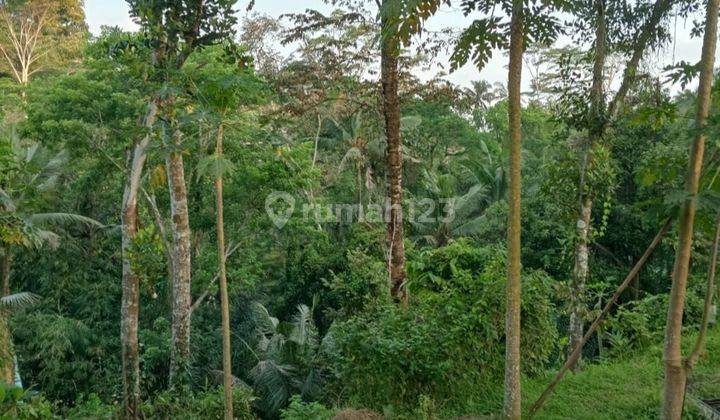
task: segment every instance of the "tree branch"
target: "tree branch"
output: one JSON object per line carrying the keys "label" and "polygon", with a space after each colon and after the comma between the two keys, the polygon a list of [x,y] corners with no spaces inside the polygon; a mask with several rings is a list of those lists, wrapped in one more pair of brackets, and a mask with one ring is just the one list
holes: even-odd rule
{"label": "tree branch", "polygon": [[692,369],[697,362],[704,347],[709,321],[710,312],[712,308],[712,304],[714,292],[714,283],[716,272],[718,252],[718,247],[720,240],[720,217],[716,218],[715,232],[715,236],[713,241],[711,259],[708,275],[706,293],[700,328],[694,347],[691,353],[685,360],[685,366],[688,371]]}
{"label": "tree branch", "polygon": [[[204,292],[198,297],[191,307],[190,311],[191,315],[195,309],[200,306],[205,299],[210,293],[210,289],[215,282],[219,279],[219,273],[216,273],[214,277],[212,278]],[[227,259],[239,249],[240,244],[236,244],[228,249],[225,254],[225,258]]]}

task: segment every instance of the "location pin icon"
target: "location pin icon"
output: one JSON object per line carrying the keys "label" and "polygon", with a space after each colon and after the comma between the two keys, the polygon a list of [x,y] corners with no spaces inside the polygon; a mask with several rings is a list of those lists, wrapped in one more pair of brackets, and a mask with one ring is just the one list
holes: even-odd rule
{"label": "location pin icon", "polygon": [[282,229],[294,212],[295,200],[289,193],[279,191],[275,191],[268,195],[265,201],[265,209],[270,219],[278,229]]}

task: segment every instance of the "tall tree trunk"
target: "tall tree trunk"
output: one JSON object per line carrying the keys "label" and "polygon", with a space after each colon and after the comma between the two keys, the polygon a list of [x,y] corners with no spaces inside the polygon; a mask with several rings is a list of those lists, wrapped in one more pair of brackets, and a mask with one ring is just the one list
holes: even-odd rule
{"label": "tall tree trunk", "polygon": [[10,385],[14,384],[14,358],[12,348],[12,341],[11,334],[8,323],[9,319],[9,314],[7,310],[0,310],[0,365],[0,380],[6,384]]}
{"label": "tall tree trunk", "polygon": [[570,303],[571,309],[569,323],[569,336],[568,355],[572,353],[582,338],[584,329],[585,315],[586,311],[585,294],[586,283],[589,271],[589,238],[591,223],[591,215],[593,202],[590,198],[584,197],[580,206],[580,214],[576,223],[575,238],[576,242],[575,247],[575,259],[570,294]]}
{"label": "tall tree trunk", "polygon": [[[402,141],[400,135],[400,119],[401,115],[398,92],[398,66],[399,44],[395,35],[387,33],[383,35],[381,49],[381,78],[383,102],[383,110],[387,143],[388,189],[390,212],[387,231],[389,248],[388,263],[392,297],[404,307],[408,306],[408,293],[405,283],[406,278],[403,221],[402,190],[402,166],[403,162],[402,147]],[[382,18],[382,29],[388,28],[387,18]],[[391,0],[382,0],[384,4]]]}
{"label": "tall tree trunk", "polygon": [[603,86],[604,80],[604,69],[607,52],[607,36],[605,6],[604,0],[595,0],[597,23],[595,35],[595,51],[593,67],[593,76],[590,97],[591,104],[590,111],[590,124],[587,142],[581,164],[580,182],[578,188],[579,197],[578,218],[576,223],[575,254],[575,260],[572,278],[571,292],[568,354],[571,354],[582,338],[584,327],[584,316],[586,311],[585,290],[589,269],[589,249],[592,209],[593,204],[592,197],[586,191],[586,180],[589,169],[593,163],[593,149],[603,134],[605,123],[605,113],[604,106],[605,102]]}
{"label": "tall tree trunk", "polygon": [[[170,193],[171,213],[173,269],[172,290],[173,299],[172,318],[172,339],[170,373],[169,377],[170,387],[181,390],[188,389],[190,381],[189,375],[191,295],[190,285],[191,281],[191,251],[188,200],[183,158],[181,152],[174,151],[166,159],[166,164],[168,176],[168,185]],[[174,134],[174,146],[179,146],[182,134],[177,130]]]}
{"label": "tall tree trunk", "polygon": [[691,251],[696,202],[705,146],[705,132],[709,113],[717,37],[718,12],[720,0],[708,0],[705,31],[700,65],[701,67],[697,104],[696,129],[698,130],[690,151],[688,173],[685,186],[688,197],[685,201],[680,213],[678,240],[667,319],[665,339],[665,371],[664,408],[663,415],[665,419],[680,419],[682,413],[687,374],[682,358],[681,347],[682,324]]}
{"label": "tall tree trunk", "polygon": [[2,278],[2,296],[6,296],[10,294],[10,267],[11,263],[10,248],[9,246],[5,246],[2,250],[2,254],[0,256],[0,274]]}
{"label": "tall tree trunk", "polygon": [[[121,321],[121,334],[124,419],[138,419],[140,415],[140,380],[138,342],[139,297],[139,279],[132,266],[129,255],[138,227],[138,219],[137,198],[140,187],[141,176],[146,159],[146,150],[150,141],[150,135],[146,135],[141,141],[134,144],[128,158],[129,169],[124,189],[121,213],[122,284]],[[151,104],[145,122],[146,127],[150,127],[154,123],[156,110],[155,104]]]}
{"label": "tall tree trunk", "polygon": [[504,414],[506,418],[517,419],[521,418],[520,347],[521,338],[520,333],[521,321],[520,317],[521,287],[521,146],[521,85],[523,46],[523,0],[514,0],[512,9],[508,85],[509,113],[508,111],[510,148],[509,153],[509,211],[507,249],[507,300],[505,332],[506,337]]}
{"label": "tall tree trunk", "polygon": [[124,192],[121,218],[122,222],[122,296],[120,326],[120,340],[122,347],[123,397],[124,419],[135,419],[140,418],[140,357],[138,353],[138,321],[140,310],[140,289],[137,274],[133,269],[130,259],[130,252],[138,227],[138,217],[137,198],[140,187],[140,178],[146,157],[145,152],[151,137],[147,136],[140,142],[136,143],[128,154],[129,169]]}
{"label": "tall tree trunk", "polygon": [[598,16],[593,74],[593,83],[591,95],[591,113],[592,123],[590,127],[587,148],[582,158],[579,191],[580,200],[576,228],[575,262],[573,270],[570,315],[568,354],[572,353],[583,335],[585,306],[583,300],[585,286],[589,272],[589,237],[591,226],[593,202],[590,197],[585,196],[584,185],[588,168],[592,163],[592,153],[594,144],[601,139],[607,128],[608,118],[616,115],[636,77],[638,67],[646,49],[660,22],[672,7],[672,0],[659,0],[654,4],[650,16],[639,31],[634,44],[631,57],[624,70],[621,85],[605,111],[604,109],[605,101],[603,90],[604,66],[607,54],[607,37],[606,18],[604,1],[596,0],[595,4]]}
{"label": "tall tree trunk", "polygon": [[[222,324],[223,378],[225,401],[225,420],[233,420],[233,395],[232,388],[233,384],[232,375],[231,352],[230,329],[229,301],[226,272],[226,264],[224,230],[223,207],[223,175],[219,173],[215,181],[216,203],[216,209],[218,268],[220,287]],[[222,123],[218,127],[216,142],[216,158],[220,158],[223,153],[223,135],[224,129]]]}
{"label": "tall tree trunk", "polygon": [[[14,384],[14,361],[12,347],[12,342],[10,330],[8,324],[8,312],[0,308],[0,353],[0,363],[2,363],[0,374],[2,382],[9,384]],[[2,296],[6,296],[10,294],[10,251],[9,246],[5,246],[2,255],[0,255],[0,271],[2,278]]]}

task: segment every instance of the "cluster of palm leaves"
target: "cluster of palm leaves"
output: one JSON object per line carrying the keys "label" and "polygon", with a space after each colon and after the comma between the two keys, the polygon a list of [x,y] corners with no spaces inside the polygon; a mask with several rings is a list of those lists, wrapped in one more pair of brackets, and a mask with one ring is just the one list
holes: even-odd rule
{"label": "cluster of palm leaves", "polygon": [[[60,237],[55,228],[72,224],[80,224],[100,227],[104,225],[88,217],[70,213],[36,211],[44,195],[54,190],[68,162],[68,155],[64,151],[54,153],[33,142],[23,141],[14,134],[11,138],[11,153],[0,164],[3,176],[0,180],[0,257],[4,266],[3,275],[9,277],[12,254],[17,248],[38,249],[47,244],[53,248],[58,247]],[[15,369],[16,384],[21,384],[12,348],[12,340],[7,321],[14,310],[33,304],[39,299],[37,295],[28,292],[10,293],[9,286],[9,278],[5,277],[3,281],[4,296],[0,297],[0,334],[5,336],[0,347],[0,351],[5,362],[10,361]]]}
{"label": "cluster of palm leaves", "polygon": [[463,150],[448,157],[442,164],[443,168],[438,164],[422,170],[423,188],[434,199],[436,216],[428,220],[411,219],[414,235],[417,240],[434,245],[442,245],[448,242],[451,238],[476,236],[480,232],[485,220],[486,210],[494,203],[502,201],[505,197],[507,189],[507,175],[500,157],[500,153],[493,153],[481,139],[479,148],[470,154]]}
{"label": "cluster of palm leaves", "polygon": [[6,253],[11,245],[19,245],[26,248],[39,248],[46,244],[54,248],[59,245],[59,235],[52,227],[78,223],[91,226],[103,227],[103,225],[93,219],[76,214],[60,212],[36,212],[37,201],[46,194],[56,189],[59,180],[68,162],[68,154],[64,151],[54,153],[36,143],[12,138],[12,160],[5,172],[10,174],[0,187],[0,240]]}
{"label": "cluster of palm leaves", "polygon": [[256,302],[251,305],[252,318],[256,326],[257,340],[254,351],[258,363],[249,371],[255,391],[260,397],[264,405],[263,409],[269,413],[277,413],[294,394],[309,400],[317,398],[321,392],[322,380],[319,358],[323,349],[329,342],[328,336],[321,342],[317,328],[313,320],[312,309],[305,305],[298,305],[296,314],[291,322],[281,322],[270,314],[262,304]]}
{"label": "cluster of palm leaves", "polygon": [[[407,143],[403,154],[406,165],[420,174],[418,187],[409,186],[411,191],[420,188],[422,196],[413,198],[431,198],[436,205],[431,219],[413,217],[408,219],[412,226],[412,235],[415,240],[436,245],[445,243],[452,238],[478,235],[484,222],[485,211],[491,204],[504,200],[507,189],[507,175],[501,158],[502,150],[492,150],[481,140],[470,147],[450,147],[446,156],[426,162],[417,151],[413,150],[411,142]],[[338,172],[352,172],[355,179],[355,187],[358,203],[369,202],[373,199],[381,199],[382,188],[377,188],[382,182],[377,171],[382,170],[386,143],[381,134],[374,135],[360,110],[341,121],[330,118],[340,135],[330,142],[341,149],[342,156],[338,166]],[[423,123],[420,116],[404,116],[401,121],[401,129],[408,137]],[[489,85],[478,87],[478,100],[486,105],[496,98]],[[416,207],[415,212],[424,213],[426,209]]]}

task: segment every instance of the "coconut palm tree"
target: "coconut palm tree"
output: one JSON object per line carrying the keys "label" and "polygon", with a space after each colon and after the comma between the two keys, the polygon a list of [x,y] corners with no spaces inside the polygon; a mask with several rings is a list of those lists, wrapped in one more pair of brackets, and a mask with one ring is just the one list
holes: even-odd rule
{"label": "coconut palm tree", "polygon": [[[72,224],[102,227],[103,225],[93,219],[76,214],[59,212],[36,212],[38,199],[55,189],[67,163],[67,155],[64,151],[53,153],[34,142],[19,140],[16,136],[12,136],[12,150],[10,162],[5,169],[0,188],[0,272],[2,276],[1,295],[7,305],[28,302],[28,295],[10,293],[10,278],[13,255],[18,249],[39,249],[46,245],[56,248],[59,244],[58,228]],[[5,355],[12,354],[11,339],[5,323],[2,336],[0,352]],[[3,372],[3,380],[12,382],[12,361]]]}
{"label": "coconut palm tree", "polygon": [[375,189],[376,184],[373,167],[373,163],[381,160],[384,155],[384,144],[381,138],[371,138],[371,134],[363,122],[363,113],[359,110],[344,124],[332,118],[333,123],[341,132],[341,140],[344,153],[339,165],[339,172],[353,170],[355,174],[356,190],[358,205],[363,203],[363,189],[369,194]]}

